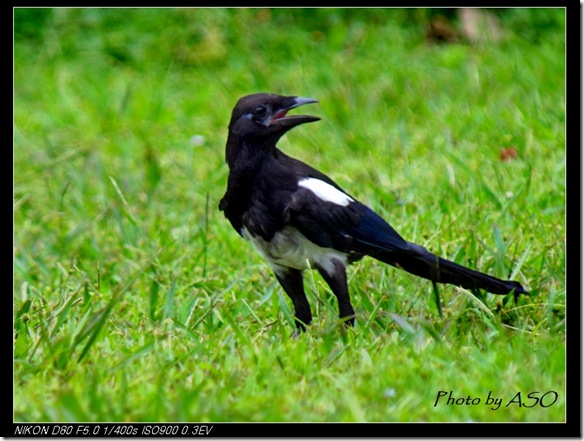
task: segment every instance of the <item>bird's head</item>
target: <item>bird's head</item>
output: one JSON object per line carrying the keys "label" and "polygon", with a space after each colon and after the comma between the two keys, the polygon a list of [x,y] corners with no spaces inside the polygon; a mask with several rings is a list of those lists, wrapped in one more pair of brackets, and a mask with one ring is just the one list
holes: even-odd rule
{"label": "bird's head", "polygon": [[307,115],[287,115],[288,111],[305,104],[318,103],[316,99],[292,96],[284,96],[267,93],[257,93],[241,97],[233,110],[229,128],[230,135],[243,139],[274,143],[290,129],[301,124],[320,120],[319,117]]}

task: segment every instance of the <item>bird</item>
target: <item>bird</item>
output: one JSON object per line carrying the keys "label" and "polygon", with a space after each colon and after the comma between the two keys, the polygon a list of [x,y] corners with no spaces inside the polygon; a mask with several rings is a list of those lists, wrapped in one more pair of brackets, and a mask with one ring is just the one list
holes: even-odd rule
{"label": "bird", "polygon": [[349,265],[367,256],[431,281],[436,289],[436,283],[451,284],[475,291],[481,289],[494,294],[528,294],[526,290],[519,282],[499,279],[435,255],[422,246],[405,240],[391,225],[369,207],[347,192],[327,175],[302,161],[288,155],[276,146],[283,135],[296,126],[320,120],[318,116],[287,114],[291,110],[307,104],[318,103],[316,99],[298,96],[290,96],[261,92],[240,97],[231,113],[225,150],[225,159],[229,169],[226,191],[219,204],[219,208],[237,233],[252,244],[253,248],[268,262],[276,278],[293,303],[295,325],[294,336],[300,335],[312,321],[312,312],[303,287],[303,270],[316,268],[337,299],[340,319],[348,328],[355,324],[355,311],[351,303],[346,272]]}

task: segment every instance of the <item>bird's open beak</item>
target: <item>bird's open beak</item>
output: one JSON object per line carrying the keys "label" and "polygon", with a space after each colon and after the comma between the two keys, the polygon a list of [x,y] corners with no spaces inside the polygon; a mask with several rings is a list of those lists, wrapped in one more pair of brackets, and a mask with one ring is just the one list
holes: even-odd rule
{"label": "bird's open beak", "polygon": [[314,122],[320,120],[319,117],[308,115],[287,115],[288,111],[305,104],[318,103],[318,100],[312,98],[300,97],[291,97],[289,104],[275,112],[270,121],[270,125],[282,128],[291,128],[303,123]]}

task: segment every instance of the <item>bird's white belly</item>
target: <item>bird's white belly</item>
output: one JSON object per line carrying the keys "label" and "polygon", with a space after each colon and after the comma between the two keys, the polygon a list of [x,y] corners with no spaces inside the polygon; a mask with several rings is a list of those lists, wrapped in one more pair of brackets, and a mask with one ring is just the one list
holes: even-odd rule
{"label": "bird's white belly", "polygon": [[322,248],[310,241],[301,233],[296,228],[288,226],[276,233],[270,242],[265,241],[261,236],[254,236],[244,227],[242,230],[243,237],[250,241],[255,249],[272,267],[274,271],[280,272],[287,268],[292,268],[301,270],[315,267],[317,265],[332,275],[334,271],[334,261],[338,261],[345,266],[347,265],[347,255],[331,248]]}

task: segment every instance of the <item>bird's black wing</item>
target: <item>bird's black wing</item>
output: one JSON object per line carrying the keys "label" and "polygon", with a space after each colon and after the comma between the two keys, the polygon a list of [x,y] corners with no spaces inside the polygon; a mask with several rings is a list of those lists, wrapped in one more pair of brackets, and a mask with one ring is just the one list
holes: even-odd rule
{"label": "bird's black wing", "polygon": [[312,242],[321,247],[332,248],[344,252],[352,252],[362,254],[369,254],[373,251],[381,249],[388,251],[403,252],[409,250],[409,243],[402,238],[387,222],[368,207],[352,198],[348,205],[342,205],[322,199],[309,189],[299,187],[293,194],[285,212],[286,221],[295,227]]}
{"label": "bird's black wing", "polygon": [[[273,167],[273,175],[278,176],[279,185],[272,183],[271,187],[282,186],[284,181],[288,182],[285,186],[288,196],[279,200],[286,200],[286,205],[273,211],[283,213],[282,224],[291,224],[316,245],[345,252],[369,255],[372,250],[405,251],[409,250],[409,244],[383,219],[372,210],[352,197],[327,175],[307,164],[282,152],[277,149],[274,162],[269,166]],[[298,184],[304,180],[312,178],[332,187],[350,200],[349,204],[341,205],[324,199],[309,189]]]}

